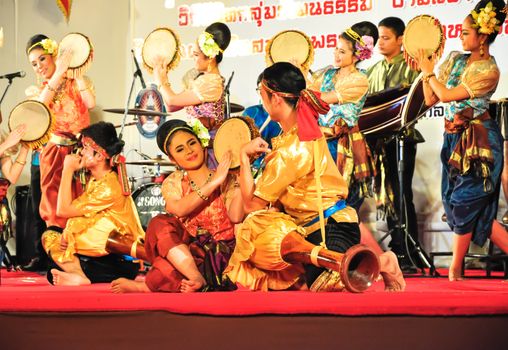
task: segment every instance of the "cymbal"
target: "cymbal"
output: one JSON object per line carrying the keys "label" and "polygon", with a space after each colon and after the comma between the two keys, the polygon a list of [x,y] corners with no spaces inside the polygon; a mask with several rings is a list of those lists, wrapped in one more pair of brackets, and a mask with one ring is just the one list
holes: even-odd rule
{"label": "cymbal", "polygon": [[230,103],[230,112],[233,113],[237,113],[242,111],[246,108],[245,107],[239,104],[234,103]]}
{"label": "cymbal", "polygon": [[144,165],[153,166],[157,165],[162,166],[175,166],[175,164],[167,160],[157,159],[152,159],[150,160],[128,161],[125,162],[125,164],[132,165]]}
{"label": "cymbal", "polygon": [[[136,108],[132,108],[127,110],[127,114],[131,115],[135,115],[156,116],[167,116],[171,113],[167,113],[150,110]],[[118,114],[124,114],[125,110],[124,108],[113,108],[111,109],[103,109],[103,111]]]}

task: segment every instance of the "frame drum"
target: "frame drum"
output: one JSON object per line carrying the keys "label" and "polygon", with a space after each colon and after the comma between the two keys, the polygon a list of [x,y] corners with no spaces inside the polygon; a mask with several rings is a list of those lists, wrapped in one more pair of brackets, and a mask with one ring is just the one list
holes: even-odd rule
{"label": "frame drum", "polygon": [[72,57],[69,64],[68,75],[74,79],[77,77],[82,76],[89,67],[93,59],[93,47],[88,37],[80,33],[74,32],[67,35],[60,41],[58,53],[60,55],[63,49],[70,49],[72,52]]}
{"label": "frame drum", "polygon": [[143,64],[150,74],[152,73],[158,56],[170,58],[170,60],[166,70],[174,69],[178,64],[180,59],[180,40],[176,33],[172,30],[166,27],[154,29],[145,39],[142,48],[141,57],[142,55]]}
{"label": "frame drum", "polygon": [[24,135],[21,139],[21,142],[33,150],[38,148],[48,142],[52,131],[54,127],[54,118],[52,114],[45,104],[34,100],[27,100],[16,105],[10,114],[8,124],[10,131],[15,129],[22,124],[27,124],[28,127]]}
{"label": "frame drum", "polygon": [[311,41],[309,37],[301,31],[293,30],[286,30],[288,31],[283,31],[277,34],[271,39],[266,47],[266,51],[265,60],[268,67],[277,62],[290,62],[295,61],[303,67],[308,70],[312,64],[314,59],[314,49]]}
{"label": "frame drum", "polygon": [[441,23],[435,17],[428,15],[421,15],[414,18],[408,23],[404,32],[403,40],[404,54],[404,58],[413,69],[416,69],[416,58],[420,49],[424,49],[427,56],[429,57],[436,53],[438,59],[443,51],[445,43],[445,39]]}
{"label": "frame drum", "polygon": [[252,119],[247,117],[232,117],[223,122],[217,131],[213,143],[213,148],[216,159],[219,163],[225,153],[230,150],[232,151],[232,160],[230,169],[234,169],[240,167],[240,150],[242,146],[260,135]]}

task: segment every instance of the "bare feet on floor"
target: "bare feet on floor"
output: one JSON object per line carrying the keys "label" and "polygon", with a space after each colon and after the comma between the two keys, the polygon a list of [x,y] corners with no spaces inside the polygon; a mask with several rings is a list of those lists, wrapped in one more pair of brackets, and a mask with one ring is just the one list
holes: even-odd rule
{"label": "bare feet on floor", "polygon": [[91,284],[91,281],[86,277],[76,273],[66,272],[55,269],[50,269],[53,277],[53,284],[61,286],[73,286],[86,285]]}
{"label": "bare feet on floor", "polygon": [[387,251],[380,255],[380,263],[381,275],[383,279],[385,286],[385,291],[396,292],[404,291],[406,283],[403,277],[403,274],[399,266],[397,258],[395,254],[391,251]]}
{"label": "bare feet on floor", "polygon": [[461,268],[457,269],[450,267],[448,277],[450,282],[451,281],[463,281],[464,279],[462,276],[462,270]]}
{"label": "bare feet on floor", "polygon": [[151,292],[147,286],[143,281],[139,281],[131,280],[124,278],[120,278],[111,282],[111,289],[113,293],[136,293]]}
{"label": "bare feet on floor", "polygon": [[202,278],[194,280],[183,279],[181,283],[180,291],[183,293],[187,293],[196,292],[198,291],[205,285],[206,281]]}

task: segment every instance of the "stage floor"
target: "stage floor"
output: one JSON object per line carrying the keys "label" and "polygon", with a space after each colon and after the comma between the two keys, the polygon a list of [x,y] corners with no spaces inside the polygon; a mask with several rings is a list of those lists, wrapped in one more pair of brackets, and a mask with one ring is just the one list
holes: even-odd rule
{"label": "stage floor", "polygon": [[[384,292],[382,282],[377,282],[365,293],[256,292],[243,289],[233,292],[196,293],[192,294],[168,293],[131,294],[117,295],[110,292],[108,283],[77,287],[56,287],[49,285],[44,277],[36,274],[3,270],[0,291],[0,344],[11,344],[15,348],[24,349],[46,339],[62,344],[73,339],[72,335],[79,331],[81,335],[78,348],[101,348],[122,344],[123,349],[143,345],[145,336],[153,337],[155,344],[173,342],[171,348],[199,348],[203,336],[207,342],[220,341],[216,334],[226,331],[236,348],[285,348],[298,349],[304,346],[334,346],[347,344],[356,348],[389,347],[393,349],[427,349],[435,344],[435,348],[466,349],[473,345],[488,345],[490,349],[504,349],[508,340],[506,329],[508,318],[508,280],[479,278],[483,271],[468,271],[466,276],[475,276],[460,282],[451,283],[445,278],[417,277],[407,278],[406,291],[401,293]],[[216,342],[207,348],[234,348]]]}

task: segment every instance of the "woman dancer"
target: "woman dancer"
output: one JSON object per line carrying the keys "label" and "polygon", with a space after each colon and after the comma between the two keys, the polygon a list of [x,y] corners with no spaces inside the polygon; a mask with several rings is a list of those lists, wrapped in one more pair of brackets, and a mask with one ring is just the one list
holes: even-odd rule
{"label": "woman dancer", "polygon": [[440,100],[445,103],[445,126],[444,141],[441,153],[442,168],[442,198],[448,223],[454,232],[452,261],[449,270],[449,281],[458,281],[463,279],[462,262],[472,240],[482,247],[488,237],[505,252],[508,252],[508,235],[505,229],[495,220],[497,209],[500,186],[500,177],[503,166],[503,141],[498,126],[488,113],[489,101],[498,84],[500,72],[495,60],[489,50],[499,31],[499,26],[505,21],[507,9],[506,4],[503,0],[481,0],[464,20],[460,37],[463,49],[469,53],[451,52],[440,68],[436,76],[434,72],[436,57],[428,58],[422,50],[419,54],[418,61],[423,74],[425,101],[429,106]]}
{"label": "woman dancer", "polygon": [[235,245],[234,224],[243,220],[243,212],[241,196],[236,177],[228,174],[231,161],[230,152],[224,156],[215,172],[208,167],[205,161],[206,147],[209,139],[206,130],[198,121],[194,121],[194,128],[180,120],[170,120],[162,125],[157,135],[157,141],[160,149],[181,168],[167,177],[162,186],[162,194],[165,200],[167,212],[173,215],[161,214],[151,220],[147,228],[145,245],[148,257],[153,265],[144,282],[121,279],[112,282],[112,291],[116,293],[129,292],[192,292],[210,290],[231,290],[237,288],[223,273]]}

